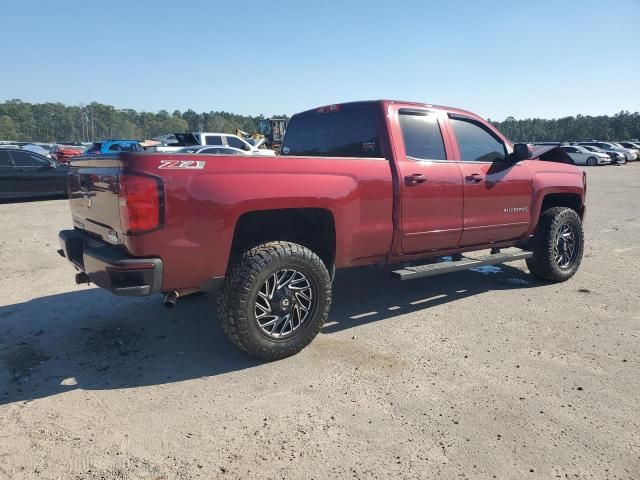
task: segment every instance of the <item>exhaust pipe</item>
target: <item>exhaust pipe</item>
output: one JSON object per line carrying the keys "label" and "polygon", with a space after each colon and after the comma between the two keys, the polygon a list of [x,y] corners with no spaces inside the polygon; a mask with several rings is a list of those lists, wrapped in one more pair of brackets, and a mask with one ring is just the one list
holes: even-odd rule
{"label": "exhaust pipe", "polygon": [[172,292],[169,292],[165,295],[163,303],[165,307],[169,308],[173,308],[176,304],[179,297],[179,292],[175,291],[170,291]]}
{"label": "exhaust pipe", "polygon": [[196,288],[187,288],[168,292],[165,296],[163,302],[166,307],[171,308],[175,306],[177,302],[178,298],[183,297],[194,294],[200,292],[200,289]]}
{"label": "exhaust pipe", "polygon": [[84,284],[88,284],[90,283],[90,279],[88,275],[84,272],[80,272],[75,275],[75,283],[78,285]]}

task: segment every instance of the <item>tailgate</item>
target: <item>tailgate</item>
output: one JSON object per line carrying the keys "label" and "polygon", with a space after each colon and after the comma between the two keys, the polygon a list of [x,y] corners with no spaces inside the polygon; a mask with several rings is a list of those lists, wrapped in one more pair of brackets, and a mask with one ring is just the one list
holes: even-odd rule
{"label": "tailgate", "polygon": [[99,159],[82,157],[73,159],[69,173],[69,186],[70,204],[74,227],[98,236],[108,243],[115,244],[119,243],[122,238],[118,192],[119,172],[122,165],[117,156],[100,156]]}

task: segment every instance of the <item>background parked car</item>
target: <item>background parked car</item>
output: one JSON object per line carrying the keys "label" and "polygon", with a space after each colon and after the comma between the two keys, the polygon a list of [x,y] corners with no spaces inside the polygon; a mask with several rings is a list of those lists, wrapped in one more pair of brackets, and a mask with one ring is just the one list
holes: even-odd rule
{"label": "background parked car", "polygon": [[593,146],[589,145],[579,145],[583,148],[587,150],[592,152],[603,153],[607,154],[611,159],[613,164],[622,164],[626,163],[626,158],[624,154],[619,152],[613,151],[606,151],[598,147]]}
{"label": "background parked car", "polygon": [[49,196],[67,194],[67,183],[68,167],[36,153],[20,149],[0,148],[0,199],[13,198]]}
{"label": "background parked car", "polygon": [[610,142],[601,142],[595,141],[593,142],[578,142],[579,145],[584,145],[595,146],[600,148],[606,151],[612,151],[621,153],[625,155],[625,160],[628,161],[637,160],[637,154],[631,150],[616,146]]}
{"label": "background parked car", "polygon": [[178,151],[178,153],[191,153],[206,154],[229,155],[249,155],[246,151],[235,148],[229,147],[206,147],[199,146],[195,147],[185,147]]}
{"label": "background parked car", "polygon": [[560,146],[561,149],[571,157],[575,164],[580,165],[596,166],[597,165],[610,164],[612,161],[611,157],[604,152],[594,152],[576,144],[575,146]]}
{"label": "background parked car", "polygon": [[206,146],[230,148],[243,150],[245,154],[261,156],[276,156],[275,151],[268,149],[260,148],[266,139],[263,139],[255,144],[245,139],[233,134],[201,132],[194,132],[190,133],[177,133],[156,137],[155,139],[161,141],[167,145],[154,146],[147,148],[148,151],[171,152],[178,152],[185,147],[202,147]]}
{"label": "background parked car", "polygon": [[640,159],[640,144],[638,143],[630,142],[624,141],[626,142],[614,142],[614,145],[617,145],[623,148],[625,148],[631,150],[636,153],[637,157],[636,156],[636,160]]}
{"label": "background parked car", "polygon": [[53,159],[59,163],[68,164],[71,157],[79,155],[83,153],[83,148],[81,145],[55,144],[50,154]]}
{"label": "background parked car", "polygon": [[95,155],[122,152],[139,152],[144,150],[137,140],[106,140],[99,142],[95,142],[82,153],[85,155]]}

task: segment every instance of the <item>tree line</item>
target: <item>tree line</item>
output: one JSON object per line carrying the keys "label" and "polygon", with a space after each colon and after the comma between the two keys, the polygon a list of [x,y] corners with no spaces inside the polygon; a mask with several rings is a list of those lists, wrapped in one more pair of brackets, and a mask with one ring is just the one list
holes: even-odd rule
{"label": "tree line", "polygon": [[517,120],[510,116],[501,122],[491,121],[504,135],[516,142],[555,141],[574,141],[595,139],[606,141],[619,141],[640,138],[640,112],[622,111],[612,116],[603,115],[597,116],[585,116],[581,115],[565,117],[556,119],[542,119],[534,118]]}
{"label": "tree line", "polygon": [[[214,111],[198,113],[191,109],[184,111],[176,110],[170,114],[166,109],[155,113],[117,108],[96,102],[85,105],[69,106],[60,103],[31,103],[13,99],[0,104],[0,140],[53,142],[58,141],[81,141],[86,142],[103,139],[145,139],[172,132],[201,131],[234,133],[237,128],[250,133],[255,133],[261,116],[244,116],[222,111]],[[591,139],[607,140],[640,139],[640,113],[622,111],[612,116],[572,116],[555,119],[542,119],[534,118],[517,120],[511,116],[500,122],[491,122],[513,141],[523,142],[544,141],[567,141]]]}
{"label": "tree line", "polygon": [[15,98],[0,104],[0,140],[52,142],[57,141],[78,141],[87,142],[104,139],[146,139],[172,132],[203,131],[235,133],[236,129],[240,129],[251,134],[257,132],[257,125],[262,116],[246,116],[220,111],[214,111],[198,113],[190,109],[183,112],[176,110],[171,113],[163,109],[156,113],[143,111],[139,112],[133,109],[117,109],[112,106],[94,102],[86,105],[68,106],[61,103],[29,103]]}

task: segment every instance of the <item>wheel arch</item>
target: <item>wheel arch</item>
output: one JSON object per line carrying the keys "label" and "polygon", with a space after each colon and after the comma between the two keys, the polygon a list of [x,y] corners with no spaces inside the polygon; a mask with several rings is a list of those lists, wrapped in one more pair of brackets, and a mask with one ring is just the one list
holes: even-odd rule
{"label": "wheel arch", "polygon": [[550,190],[541,193],[538,198],[533,213],[532,221],[528,235],[532,235],[536,229],[542,212],[550,208],[557,207],[567,207],[577,212],[581,220],[585,217],[585,207],[583,201],[584,190],[577,189],[573,190],[562,190],[558,191]]}
{"label": "wheel arch", "polygon": [[330,272],[332,271],[336,255],[336,229],[334,216],[332,211],[327,209],[315,208],[290,208],[248,211],[239,216],[235,225],[232,240],[230,257],[234,258],[245,250],[270,241],[287,241],[299,244],[311,250],[321,258]]}

